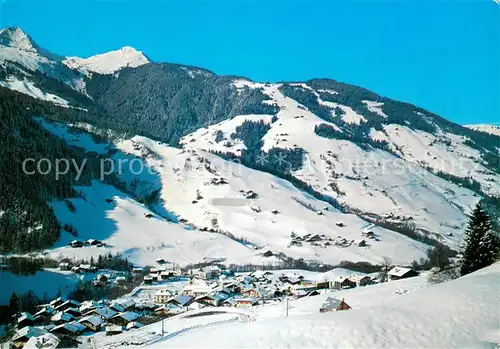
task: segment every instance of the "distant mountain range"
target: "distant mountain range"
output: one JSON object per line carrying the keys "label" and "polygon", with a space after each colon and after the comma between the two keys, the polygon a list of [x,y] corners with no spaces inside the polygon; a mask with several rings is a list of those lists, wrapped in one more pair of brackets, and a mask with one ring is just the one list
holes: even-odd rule
{"label": "distant mountain range", "polygon": [[[81,236],[99,237],[98,228],[87,223],[110,209],[115,217],[106,237],[113,240],[116,251],[147,263],[128,238],[135,213],[147,210],[165,222],[159,230],[171,230],[176,237],[168,236],[170,247],[179,253],[187,225],[201,234],[192,240],[198,252],[186,258],[185,263],[198,261],[206,251],[242,263],[233,252],[243,244],[247,250],[237,253],[261,263],[267,259],[259,255],[259,249],[270,249],[276,255],[337,264],[343,260],[376,262],[386,254],[402,263],[420,258],[428,246],[442,245],[457,251],[469,210],[480,200],[494,216],[500,211],[499,127],[483,125],[461,126],[419,107],[387,98],[363,88],[328,79],[316,79],[300,82],[260,83],[241,77],[217,75],[203,68],[174,64],[152,62],[141,52],[129,47],[87,58],[59,56],[41,48],[18,27],[0,30],[0,106],[3,113],[0,147],[0,184],[5,189],[0,193],[0,248],[5,251],[27,251],[58,246],[57,253],[75,253],[61,246],[71,233],[68,225],[75,227]],[[79,179],[73,171],[65,179],[56,181],[46,176],[28,176],[22,173],[20,160],[28,157],[56,159],[65,156],[88,160],[89,171]],[[117,173],[101,182],[98,173],[98,162],[106,158],[142,158],[155,173],[149,177]],[[116,193],[123,200],[112,208],[85,209],[85,198],[107,199],[97,192]],[[242,207],[220,207],[213,199],[238,197],[258,187],[260,192]],[[205,241],[204,231],[213,231],[229,241],[217,252],[205,246],[200,250],[193,241]],[[331,244],[291,244],[293,234],[323,234]],[[142,232],[149,237],[139,251],[163,251],[162,233]],[[373,227],[379,240],[364,249],[353,244],[367,226]],[[76,212],[64,211],[58,203],[76,204]],[[349,222],[344,229],[334,225],[336,221]],[[35,229],[44,239],[33,239]],[[82,221],[83,211],[90,215]],[[345,238],[348,243],[334,243]]]}

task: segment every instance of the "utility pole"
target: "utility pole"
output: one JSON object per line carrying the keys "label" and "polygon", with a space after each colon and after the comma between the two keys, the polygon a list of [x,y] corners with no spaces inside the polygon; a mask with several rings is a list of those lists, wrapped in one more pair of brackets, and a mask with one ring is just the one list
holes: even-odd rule
{"label": "utility pole", "polygon": [[289,300],[287,296],[286,298],[286,317],[288,317],[288,307],[289,303],[288,305]]}

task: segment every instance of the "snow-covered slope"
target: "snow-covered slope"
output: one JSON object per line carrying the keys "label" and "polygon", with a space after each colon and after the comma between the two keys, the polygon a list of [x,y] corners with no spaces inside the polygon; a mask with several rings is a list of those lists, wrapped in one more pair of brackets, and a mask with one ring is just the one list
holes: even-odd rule
{"label": "snow-covered slope", "polygon": [[50,102],[63,106],[68,107],[68,102],[62,98],[53,94],[45,92],[40,89],[34,85],[34,83],[26,78],[22,80],[14,76],[10,76],[4,81],[0,81],[0,86],[5,87],[9,89],[17,91],[35,98]]}
{"label": "snow-covered slope", "polygon": [[[362,238],[362,232],[369,224],[355,215],[345,214],[299,190],[286,181],[266,173],[250,169],[237,163],[224,160],[217,156],[195,149],[182,150],[170,147],[143,137],[136,137],[116,145],[119,149],[142,157],[146,163],[157,172],[161,182],[160,196],[166,208],[200,229],[227,232],[239,239],[247,240],[253,244],[276,253],[282,252],[291,257],[334,264],[347,260],[352,261],[369,261],[378,264],[385,255],[398,263],[407,263],[424,256],[427,245],[415,241],[400,234],[378,227],[371,228],[379,238],[368,241],[366,247],[359,247],[350,241]],[[308,234],[324,234],[324,240],[316,245],[305,241],[301,246],[290,246],[292,232],[300,236]],[[345,239],[349,242],[344,246],[335,246],[335,241]],[[333,223],[341,220],[345,226],[337,227]]]}
{"label": "snow-covered slope", "polygon": [[[78,209],[72,214],[64,202],[53,202],[56,215],[62,224],[67,223],[76,227],[80,238],[92,238],[107,241],[115,252],[122,252],[137,263],[147,264],[166,254],[182,264],[200,261],[205,257],[225,259],[229,262],[244,263],[273,264],[278,260],[274,257],[265,258],[260,255],[269,249],[275,254],[283,253],[290,257],[335,264],[345,261],[367,261],[378,264],[385,255],[396,263],[409,263],[424,257],[427,246],[395,232],[378,227],[370,227],[377,237],[361,247],[351,242],[362,238],[362,231],[371,225],[355,215],[342,213],[331,206],[300,191],[288,182],[272,175],[251,169],[200,150],[182,150],[139,136],[107,146],[93,141],[87,134],[60,124],[39,120],[44,127],[70,144],[104,155],[109,152],[115,161],[115,171],[130,191],[141,197],[145,197],[159,190],[158,202],[149,206],[163,217],[174,217],[178,224],[168,222],[163,218],[147,219],[143,216],[149,212],[148,208],[138,204],[125,194],[97,182],[90,188],[79,188],[87,200],[71,199]],[[106,248],[72,249],[64,247],[72,238],[68,235],[60,241],[54,254],[82,256],[102,253]],[[291,245],[292,233],[298,236],[322,234],[321,242],[303,242],[301,246]],[[141,237],[141,246],[137,245],[135,233]],[[333,224],[339,221],[343,223],[343,228]],[[106,203],[106,199],[114,198],[112,203]],[[157,232],[168,231],[166,236]],[[185,244],[185,250],[177,244]],[[167,244],[171,249],[161,247]],[[245,246],[241,242],[258,249]]]}
{"label": "snow-covered slope", "polygon": [[[325,123],[343,132],[336,123],[324,121],[294,100],[284,95],[276,84],[260,84],[238,79],[234,84],[238,87],[261,88],[270,99],[268,103],[276,103],[281,108],[274,123],[268,115],[253,115],[241,116],[199,130],[184,137],[181,141],[185,148],[230,152],[238,156],[244,148],[243,141],[230,136],[244,120],[263,121],[270,125],[270,129],[263,138],[263,152],[275,147],[286,148],[301,148],[306,151],[304,167],[292,174],[320,192],[336,198],[340,202],[362,212],[400,221],[405,221],[427,231],[441,234],[444,242],[457,248],[460,237],[450,238],[447,233],[460,234],[466,221],[469,210],[479,199],[473,192],[448,182],[428,171],[426,166],[462,177],[471,176],[484,185],[484,190],[499,195],[500,176],[487,169],[477,161],[479,157],[477,151],[464,145],[464,139],[454,135],[443,133],[437,136],[392,124],[385,126],[384,131],[373,130],[372,137],[387,141],[395,153],[391,153],[378,149],[365,149],[350,141],[320,137],[314,133],[315,126]],[[317,96],[321,104],[344,108],[346,122],[360,123],[365,119],[346,107],[323,101]],[[450,140],[451,145],[441,144],[441,138]],[[370,107],[379,109],[384,107],[371,103]],[[217,135],[222,136],[222,141],[216,141]],[[312,89],[302,83],[305,89]]]}
{"label": "snow-covered slope", "polygon": [[[282,311],[279,318],[258,319],[248,323],[234,322],[217,326],[202,326],[167,337],[147,346],[162,348],[182,348],[205,347],[224,348],[244,347],[249,348],[443,348],[497,348],[500,343],[500,313],[497,308],[500,303],[500,264],[497,264],[453,281],[397,295],[397,288],[407,288],[406,283],[414,280],[397,281],[379,285],[359,288],[335,297],[344,297],[345,301],[353,306],[353,310],[327,313],[318,313],[318,304],[312,304],[322,296],[311,297],[309,307],[309,314],[285,317]],[[151,331],[156,324],[142,329],[134,334],[125,335],[130,339],[134,337],[139,338],[141,332]],[[365,291],[370,292],[369,297],[363,298],[366,302],[359,301]],[[394,291],[387,293],[382,290],[387,288]],[[310,299],[303,299],[301,303],[307,303]],[[305,304],[300,308],[307,311]]]}
{"label": "snow-covered slope", "polygon": [[137,67],[150,62],[143,53],[129,46],[126,46],[120,49],[97,55],[88,58],[68,57],[62,62],[71,68],[79,70],[87,74],[94,72],[102,74],[111,74],[125,67]]}
{"label": "snow-covered slope", "polygon": [[143,205],[138,203],[129,196],[108,185],[95,181],[91,187],[78,187],[84,198],[70,199],[76,209],[72,213],[65,202],[53,202],[52,206],[59,221],[63,224],[70,224],[77,229],[78,233],[77,239],[84,240],[92,238],[104,241],[106,247],[95,247],[73,248],[67,246],[75,237],[65,232],[54,248],[48,252],[54,257],[88,258],[109,253],[119,253],[134,263],[141,265],[154,265],[156,260],[160,258],[183,265],[202,262],[207,258],[212,258],[240,264],[250,263],[261,264],[265,261],[254,250],[223,235],[197,231],[179,224],[172,223],[153,213]]}
{"label": "snow-covered slope", "polygon": [[488,133],[494,135],[500,136],[500,126],[495,125],[481,124],[477,124],[473,125],[466,125],[464,126],[474,130]]}

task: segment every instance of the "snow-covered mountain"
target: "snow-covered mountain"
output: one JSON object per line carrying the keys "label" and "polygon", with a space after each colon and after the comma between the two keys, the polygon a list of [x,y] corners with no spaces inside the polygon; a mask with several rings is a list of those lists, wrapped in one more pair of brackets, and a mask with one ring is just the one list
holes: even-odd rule
{"label": "snow-covered mountain", "polygon": [[70,68],[79,70],[87,74],[95,72],[95,73],[106,74],[111,74],[125,67],[129,67],[134,68],[149,63],[148,58],[140,51],[138,51],[132,47],[126,46],[118,50],[112,51],[87,58],[72,57],[68,57],[62,62]]}
{"label": "snow-covered mountain", "polygon": [[28,51],[37,52],[34,44],[30,37],[19,28],[17,27],[11,27],[0,30],[0,45],[7,46],[24,50]]}
{"label": "snow-covered mountain", "polygon": [[[378,263],[385,255],[401,265],[423,258],[429,246],[441,244],[457,250],[471,209],[480,199],[491,214],[499,211],[500,191],[499,137],[455,124],[419,107],[389,99],[362,88],[327,79],[288,83],[261,83],[230,76],[220,76],[201,68],[164,63],[152,63],[140,52],[128,47],[88,58],[59,58],[40,48],[17,27],[1,31],[0,60],[0,98],[8,107],[10,119],[0,120],[8,137],[0,146],[9,150],[13,143],[18,155],[0,152],[0,160],[17,165],[16,159],[41,151],[42,157],[67,156],[86,159],[95,167],[102,158],[112,159],[114,163],[140,161],[149,170],[139,175],[129,168],[114,173],[115,177],[103,183],[94,167],[81,183],[73,179],[63,182],[31,177],[21,178],[41,194],[35,201],[28,185],[22,203],[8,206],[13,197],[0,201],[2,216],[24,217],[18,234],[30,236],[34,226],[52,230],[43,246],[55,245],[51,253],[78,257],[101,254],[109,250],[127,255],[133,261],[144,265],[167,253],[184,264],[198,262],[205,257],[224,259],[228,262],[275,263],[286,257],[336,265],[343,261]],[[66,248],[70,233],[54,234],[63,225],[74,226],[82,237],[104,239],[106,247],[77,250]],[[45,200],[47,213],[22,216],[22,204],[38,205]],[[20,170],[14,168],[4,176],[11,181]],[[34,249],[32,241],[17,249]],[[8,235],[8,241],[30,241]],[[367,241],[366,229],[375,235]],[[138,244],[135,233],[144,238]],[[268,249],[274,256],[262,256]],[[316,234],[315,241],[304,241]],[[100,231],[97,225],[108,227]]]}
{"label": "snow-covered mountain", "polygon": [[[478,200],[474,192],[440,178],[433,171],[447,173],[460,178],[472,177],[481,184],[484,191],[498,197],[500,176],[481,163],[480,152],[463,144],[468,138],[439,129],[432,133],[393,123],[387,123],[379,129],[370,128],[369,136],[372,140],[386,142],[390,152],[379,149],[367,149],[342,137],[333,139],[318,136],[315,132],[315,127],[326,124],[340,132],[350,132],[333,118],[327,123],[306,107],[281,92],[279,84],[259,84],[245,80],[236,80],[235,85],[239,88],[261,88],[270,99],[265,103],[278,105],[280,110],[274,118],[269,115],[255,115],[239,116],[199,130],[182,138],[181,143],[187,148],[229,153],[239,156],[246,147],[244,139],[239,138],[236,130],[246,122],[262,122],[270,128],[262,137],[262,151],[267,152],[273,148],[290,149],[299,148],[305,150],[304,166],[293,172],[294,176],[307,183],[317,191],[332,197],[357,212],[408,222],[427,231],[441,234],[458,233],[462,230],[471,206]],[[305,84],[298,84],[299,87],[314,93],[320,105],[341,109],[345,113],[336,120],[352,124],[366,123],[366,118],[345,105],[324,101],[315,90]],[[271,157],[261,159],[269,164],[276,161]],[[383,104],[379,103],[377,112],[383,115]],[[284,152],[282,161],[287,162],[287,156]]]}
{"label": "snow-covered mountain", "polygon": [[85,84],[83,76],[80,72],[70,69],[60,62],[63,58],[42,48],[35,43],[29,35],[17,27],[10,27],[0,30],[0,68],[3,68],[10,75],[14,74],[29,78],[31,77],[33,72],[39,72],[64,84],[78,91],[83,91]]}
{"label": "snow-covered mountain", "polygon": [[478,131],[484,132],[487,133],[494,135],[500,136],[500,126],[495,125],[483,124],[476,124],[474,125],[465,125],[465,127]]}

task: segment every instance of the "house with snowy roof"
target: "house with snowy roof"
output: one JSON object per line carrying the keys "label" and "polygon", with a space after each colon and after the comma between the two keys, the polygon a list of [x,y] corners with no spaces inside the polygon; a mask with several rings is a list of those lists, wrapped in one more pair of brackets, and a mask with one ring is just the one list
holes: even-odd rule
{"label": "house with snowy roof", "polygon": [[116,315],[109,319],[109,322],[116,325],[125,326],[129,323],[136,320],[140,317],[140,315],[134,312],[127,311],[127,312],[120,313]]}
{"label": "house with snowy roof", "polygon": [[55,308],[56,307],[63,303],[67,300],[65,297],[59,297],[54,299],[48,304],[51,306]]}
{"label": "house with snowy roof", "polygon": [[41,328],[29,326],[26,326],[22,328],[17,330],[15,334],[12,338],[11,340],[15,347],[22,347],[30,338],[34,337],[38,337],[46,334],[48,332],[47,331]]}
{"label": "house with snowy roof", "polygon": [[80,308],[73,307],[72,308],[68,308],[62,312],[72,315],[74,318],[79,317],[82,315],[80,310],[78,309]]}
{"label": "house with snowy roof", "polygon": [[104,320],[108,320],[117,314],[117,312],[106,306],[98,308],[96,308],[85,314],[86,315],[88,315],[95,314],[99,316]]}
{"label": "house with snowy roof", "polygon": [[343,289],[356,287],[357,286],[356,282],[352,280],[348,277],[343,276],[339,276],[333,280],[332,283],[332,288],[339,289]]}
{"label": "house with snowy roof", "polygon": [[394,267],[388,272],[388,276],[390,280],[397,280],[412,277],[418,276],[419,274],[418,272],[410,268],[400,267]]}
{"label": "house with snowy roof", "polygon": [[212,279],[217,278],[219,277],[221,273],[221,269],[217,266],[209,266],[202,268],[199,270],[198,277],[203,280],[208,280]]}
{"label": "house with snowy roof", "polygon": [[50,333],[55,334],[63,335],[76,336],[86,330],[85,326],[75,321],[74,322],[66,323],[62,323],[54,327],[50,330]]}
{"label": "house with snowy roof", "polygon": [[176,305],[180,307],[185,307],[189,305],[194,301],[194,297],[187,295],[179,295],[175,297],[168,300],[167,303],[167,304],[171,304]]}
{"label": "house with snowy roof", "polygon": [[50,321],[56,325],[58,325],[72,321],[75,318],[70,314],[68,314],[61,311],[59,311],[50,318]]}
{"label": "house with snowy roof", "polygon": [[157,304],[165,304],[174,294],[171,290],[167,289],[158,289],[154,294],[154,302]]}
{"label": "house with snowy roof", "polygon": [[22,312],[24,313],[21,313],[17,320],[17,324],[18,328],[22,328],[26,326],[32,326],[35,322],[35,317],[31,314],[27,312]]}
{"label": "house with snowy roof", "polygon": [[127,331],[130,330],[134,329],[138,329],[144,326],[143,324],[137,321],[133,321],[129,323],[126,326]]}
{"label": "house with snowy roof", "polygon": [[70,308],[79,308],[81,305],[81,303],[75,300],[73,300],[69,299],[61,303],[55,307],[55,310],[58,311],[63,311]]}
{"label": "house with snowy roof", "polygon": [[207,306],[211,306],[218,307],[221,303],[223,301],[228,298],[226,294],[226,296],[216,295],[218,294],[213,294],[211,295],[206,295],[197,297],[194,301],[200,304]]}
{"label": "house with snowy roof", "polygon": [[98,307],[102,307],[102,304],[100,304],[94,301],[85,301],[83,302],[82,302],[79,308],[80,312],[83,314],[87,313],[87,312],[92,310]]}
{"label": "house with snowy roof", "polygon": [[319,310],[321,312],[337,311],[348,310],[352,308],[342,299],[341,300],[331,297],[327,297]]}
{"label": "house with snowy roof", "polygon": [[256,298],[239,298],[235,299],[236,303],[235,306],[238,307],[249,307],[254,306],[258,304],[258,299]]}
{"label": "house with snowy roof", "polygon": [[55,313],[55,311],[54,307],[47,305],[42,308],[37,312],[34,314],[36,323],[37,322],[44,322],[49,320],[51,316]]}
{"label": "house with snowy roof", "polygon": [[57,348],[60,342],[59,338],[56,336],[50,333],[46,333],[46,334],[35,337],[31,337],[26,343],[23,347],[25,349],[53,349]]}
{"label": "house with snowy roof", "polygon": [[90,330],[94,332],[99,332],[102,324],[104,322],[100,316],[96,315],[91,315],[83,318],[79,320],[79,324],[80,323]]}
{"label": "house with snowy roof", "polygon": [[365,286],[370,284],[372,279],[371,278],[370,276],[366,275],[352,275],[348,277],[350,281],[354,282],[357,286]]}

